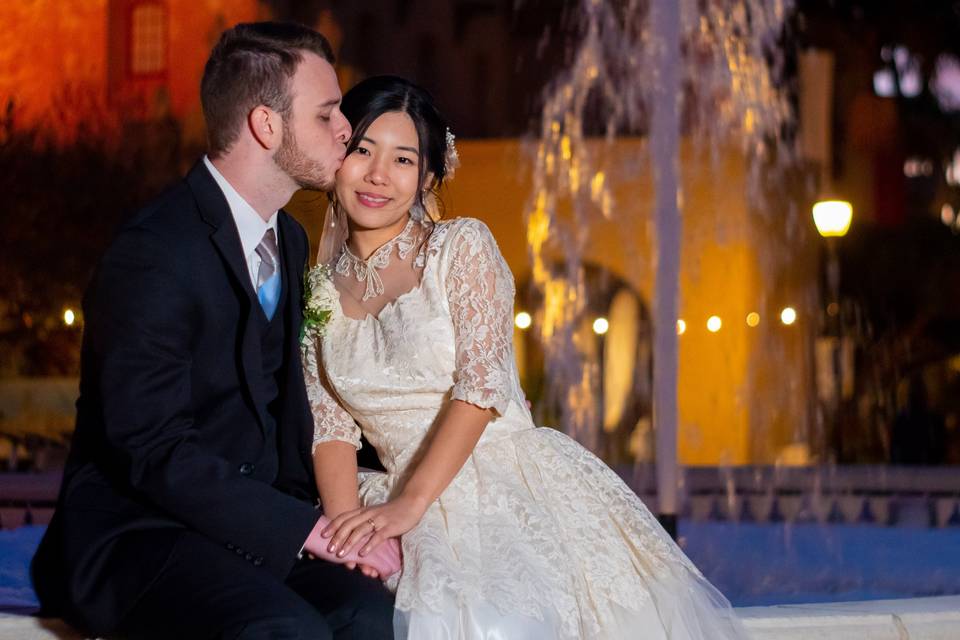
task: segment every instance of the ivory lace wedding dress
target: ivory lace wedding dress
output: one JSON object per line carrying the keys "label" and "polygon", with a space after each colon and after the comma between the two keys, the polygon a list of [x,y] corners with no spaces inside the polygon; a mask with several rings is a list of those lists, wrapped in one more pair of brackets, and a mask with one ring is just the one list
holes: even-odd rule
{"label": "ivory lace wedding dress", "polygon": [[363,262],[347,251],[332,266],[340,300],[316,349],[305,349],[306,380],[316,426],[314,443],[337,439],[360,445],[360,430],[376,450],[387,472],[360,473],[360,498],[366,506],[385,502],[401,487],[437,418],[453,398],[496,412],[462,470],[414,528],[402,537],[403,570],[390,586],[396,588],[396,637],[417,640],[466,639],[726,639],[747,637],[729,605],[678,548],[639,499],[607,466],[569,437],[553,429],[534,426],[519,385],[512,346],[513,278],[487,227],[476,219],[460,218],[430,226],[410,220],[403,232]]}

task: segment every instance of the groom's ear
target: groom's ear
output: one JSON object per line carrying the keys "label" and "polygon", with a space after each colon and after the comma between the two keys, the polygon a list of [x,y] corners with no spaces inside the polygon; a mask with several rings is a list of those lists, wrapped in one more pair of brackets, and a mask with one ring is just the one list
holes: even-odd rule
{"label": "groom's ear", "polygon": [[279,147],[282,140],[283,130],[281,114],[264,105],[258,105],[248,114],[248,127],[251,133],[260,146],[268,150],[273,150]]}

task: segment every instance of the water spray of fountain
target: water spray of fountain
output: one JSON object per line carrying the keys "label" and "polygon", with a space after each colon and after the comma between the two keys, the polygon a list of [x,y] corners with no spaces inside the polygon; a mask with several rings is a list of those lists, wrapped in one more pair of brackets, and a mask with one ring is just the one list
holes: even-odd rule
{"label": "water spray of fountain", "polygon": [[[544,299],[538,322],[553,398],[561,407],[561,428],[589,444],[589,433],[599,427],[595,398],[597,368],[589,366],[577,327],[585,308],[584,250],[590,240],[591,221],[617,219],[629,227],[637,216],[653,222],[655,240],[650,268],[655,270],[653,371],[657,477],[659,511],[668,527],[675,521],[678,497],[677,434],[678,313],[683,194],[680,187],[679,145],[682,132],[708,148],[733,145],[749,160],[748,198],[761,197],[763,168],[790,156],[777,146],[792,113],[778,81],[783,60],[778,48],[792,0],[579,0],[576,17],[578,31],[567,66],[546,89],[533,173],[533,189],[526,215],[533,284]],[[646,166],[653,174],[656,198],[652,210],[632,210],[615,200],[613,185],[618,180],[634,180]],[[623,137],[641,137],[639,157],[619,167],[609,166],[610,150]]]}

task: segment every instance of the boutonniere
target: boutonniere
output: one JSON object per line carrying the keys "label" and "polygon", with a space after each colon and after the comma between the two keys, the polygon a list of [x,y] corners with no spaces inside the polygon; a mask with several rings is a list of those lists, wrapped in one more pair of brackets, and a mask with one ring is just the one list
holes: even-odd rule
{"label": "boutonniere", "polygon": [[300,333],[300,342],[303,347],[310,345],[318,338],[323,336],[334,307],[338,300],[339,296],[333,282],[331,269],[325,265],[318,265],[306,271],[305,275],[303,321]]}

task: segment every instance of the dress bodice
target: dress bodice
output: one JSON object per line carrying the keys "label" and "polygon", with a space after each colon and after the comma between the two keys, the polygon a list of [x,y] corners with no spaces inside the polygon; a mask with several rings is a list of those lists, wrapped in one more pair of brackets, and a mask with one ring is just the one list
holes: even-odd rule
{"label": "dress bodice", "polygon": [[[437,223],[426,243],[423,272],[419,285],[389,302],[376,316],[369,314],[359,319],[345,315],[337,303],[320,342],[320,362],[307,362],[307,382],[316,421],[315,443],[331,440],[346,440],[359,446],[359,433],[352,421],[356,420],[390,474],[403,472],[442,410],[452,398],[495,410],[497,416],[487,427],[478,446],[505,433],[533,426],[519,383],[512,348],[512,312],[514,292],[513,279],[487,227],[479,220],[464,218]],[[310,380],[312,368],[321,365],[327,382],[323,386]]]}

